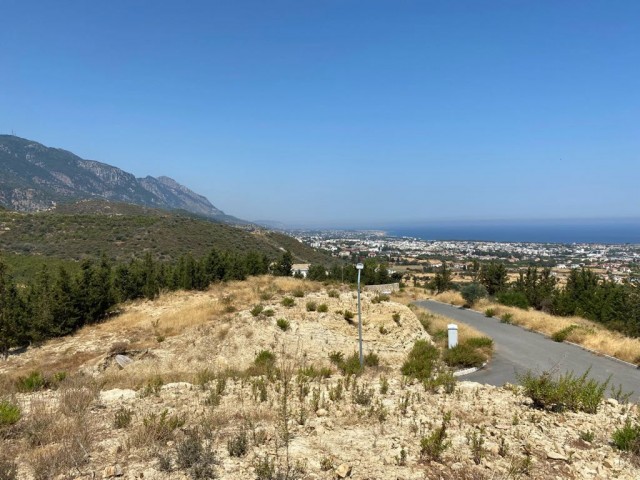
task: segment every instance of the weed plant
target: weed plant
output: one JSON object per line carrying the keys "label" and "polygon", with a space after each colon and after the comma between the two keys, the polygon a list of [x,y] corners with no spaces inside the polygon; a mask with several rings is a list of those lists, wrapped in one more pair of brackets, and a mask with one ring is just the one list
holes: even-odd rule
{"label": "weed plant", "polygon": [[425,340],[417,340],[408,355],[406,360],[403,364],[401,370],[402,374],[408,377],[415,378],[421,381],[428,381],[431,377],[435,364],[439,358],[439,352],[437,348]]}
{"label": "weed plant", "polygon": [[277,326],[283,331],[288,331],[290,327],[290,325],[289,321],[283,318],[279,318],[276,322]]}
{"label": "weed plant", "polygon": [[18,405],[9,401],[3,400],[0,403],[0,428],[12,425],[16,423],[20,420],[21,416],[21,411]]}
{"label": "weed plant", "polygon": [[561,330],[556,332],[552,335],[552,339],[556,342],[564,342],[569,336],[572,332],[578,328],[579,328],[578,325],[573,324]]}
{"label": "weed plant", "polygon": [[115,412],[114,417],[113,426],[117,429],[124,429],[130,426],[133,416],[133,411],[124,407],[121,407]]}
{"label": "weed plant", "polygon": [[451,446],[451,442],[447,440],[447,429],[451,419],[451,413],[447,411],[444,415],[440,426],[428,436],[422,437],[420,444],[420,457],[425,460],[430,461],[440,461],[443,453]]}
{"label": "weed plant", "polygon": [[446,364],[452,367],[462,367],[466,368],[473,367],[478,367],[482,365],[486,359],[485,356],[476,349],[467,343],[460,343],[454,347],[444,351],[443,355],[443,359]]}
{"label": "weed plant", "polygon": [[289,297],[284,297],[281,302],[281,305],[287,308],[290,308],[294,306],[295,305],[295,301],[293,298]]}
{"label": "weed plant", "polygon": [[620,450],[630,452],[636,455],[640,455],[640,422],[633,423],[630,419],[627,419],[623,427],[616,430],[613,434],[613,445]]}
{"label": "weed plant", "polygon": [[550,372],[544,372],[539,375],[535,375],[530,371],[518,376],[519,383],[524,387],[524,393],[532,399],[535,407],[557,412],[568,410],[576,412],[581,411],[588,413],[595,413],[604,396],[605,392],[610,381],[610,378],[603,382],[588,378],[590,368],[578,377],[572,372],[568,372],[561,375],[555,376]]}

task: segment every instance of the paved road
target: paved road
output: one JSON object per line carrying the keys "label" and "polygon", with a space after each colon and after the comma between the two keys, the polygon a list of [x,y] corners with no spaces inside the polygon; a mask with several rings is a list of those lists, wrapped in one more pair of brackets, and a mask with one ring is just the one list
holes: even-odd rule
{"label": "paved road", "polygon": [[414,302],[419,306],[427,309],[432,312],[472,326],[494,340],[495,352],[492,361],[483,369],[463,377],[466,380],[500,386],[507,382],[516,383],[516,372],[525,372],[529,370],[540,372],[556,367],[559,372],[570,371],[580,375],[591,366],[590,377],[603,381],[612,376],[611,383],[617,387],[621,384],[625,392],[634,392],[632,400],[636,402],[640,401],[640,369],[592,353],[570,344],[555,342],[539,334],[529,331],[517,326],[500,323],[498,319],[486,317],[480,313],[433,301]]}

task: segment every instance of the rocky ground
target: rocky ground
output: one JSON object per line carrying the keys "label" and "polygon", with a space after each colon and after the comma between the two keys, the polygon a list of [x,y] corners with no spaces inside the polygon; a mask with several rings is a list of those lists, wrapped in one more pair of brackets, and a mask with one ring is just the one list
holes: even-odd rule
{"label": "rocky ground", "polygon": [[[357,349],[357,326],[344,320],[344,311],[357,312],[355,293],[347,289],[329,292],[321,284],[266,277],[212,288],[209,292],[171,294],[154,301],[129,304],[118,317],[14,356],[0,365],[0,397],[21,407],[21,418],[17,423],[0,427],[0,480],[9,479],[11,463],[17,463],[17,478],[128,478],[167,479],[198,478],[259,479],[281,478],[320,479],[343,478],[366,479],[492,479],[523,478],[640,479],[637,459],[615,449],[611,444],[612,432],[639,414],[637,407],[608,400],[602,403],[596,414],[543,412],[534,408],[517,386],[493,387],[460,381],[449,394],[441,387],[432,390],[401,376],[400,367],[416,338],[429,339],[417,318],[405,305],[363,294],[364,349],[377,354],[381,363],[357,377],[341,374],[327,357],[337,350],[348,356]],[[34,370],[43,371],[53,387],[30,392],[16,391],[16,380]],[[255,364],[256,355],[265,350],[273,353],[272,363]],[[121,368],[115,359],[118,353],[134,361]],[[283,298],[292,298],[294,306],[282,306]],[[279,318],[288,321],[288,330],[278,326]],[[307,311],[308,302],[316,302],[316,311]],[[317,312],[320,304],[327,304],[327,312]]]}

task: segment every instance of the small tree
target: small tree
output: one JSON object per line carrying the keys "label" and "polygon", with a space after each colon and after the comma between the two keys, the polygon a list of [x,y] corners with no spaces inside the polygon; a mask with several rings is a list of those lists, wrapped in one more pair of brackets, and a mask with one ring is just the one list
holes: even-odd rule
{"label": "small tree", "polygon": [[460,292],[465,301],[465,307],[472,307],[475,302],[482,298],[487,296],[487,292],[486,288],[482,285],[478,283],[470,283],[461,288]]}
{"label": "small tree", "polygon": [[479,280],[485,287],[489,295],[495,295],[500,292],[505,290],[507,286],[507,271],[505,265],[501,263],[491,262],[491,263],[482,265],[479,275]]}
{"label": "small tree", "polygon": [[291,252],[285,251],[275,266],[273,271],[274,275],[279,276],[290,276],[291,274],[293,263],[293,258]]}
{"label": "small tree", "polygon": [[441,293],[445,291],[450,289],[453,285],[451,278],[451,273],[447,266],[446,262],[443,261],[441,267],[435,276],[431,283],[432,289],[436,291],[436,293]]}

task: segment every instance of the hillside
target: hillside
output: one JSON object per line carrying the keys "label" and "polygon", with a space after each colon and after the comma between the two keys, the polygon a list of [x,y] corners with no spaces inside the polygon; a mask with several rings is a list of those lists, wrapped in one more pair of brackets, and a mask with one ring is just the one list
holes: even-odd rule
{"label": "hillside", "polygon": [[83,159],[72,153],[62,149],[50,148],[33,141],[10,135],[0,135],[0,205],[19,211],[29,212],[47,210],[58,204],[85,199],[101,198],[110,201],[131,203],[155,208],[170,209],[180,209],[213,219],[234,223],[243,221],[227,215],[212,205],[209,200],[181,185],[174,180],[164,176],[139,178],[116,167],[96,161]]}
{"label": "hillside", "polygon": [[118,204],[101,201],[84,201],[73,204],[68,204],[47,212],[23,213],[0,211],[0,249],[9,254],[34,255],[74,260],[97,256],[103,251],[110,259],[127,260],[133,257],[141,258],[147,251],[160,260],[175,259],[183,254],[190,253],[196,257],[204,255],[213,247],[221,250],[239,253],[245,253],[252,250],[262,252],[273,257],[280,255],[284,249],[290,249],[296,261],[331,263],[331,258],[285,235],[267,233],[259,229],[242,228],[211,221],[194,216],[165,211],[127,204]]}
{"label": "hillside", "polygon": [[[538,410],[517,386],[493,387],[460,381],[447,392],[443,386],[426,387],[401,375],[400,367],[416,339],[430,340],[412,310],[395,302],[375,302],[369,292],[363,294],[364,344],[366,353],[376,352],[380,363],[358,376],[344,375],[327,358],[335,350],[348,355],[356,350],[357,327],[343,320],[342,310],[356,310],[355,294],[346,288],[330,295],[322,285],[288,278],[259,277],[249,281],[215,285],[208,292],[168,294],[153,302],[132,302],[120,316],[13,356],[0,364],[0,400],[12,414],[0,428],[0,467],[8,471],[15,465],[17,479],[74,478],[143,478],[147,479],[212,478],[249,480],[290,479],[525,479],[639,479],[638,459],[615,449],[610,442],[614,431],[638,416],[638,407],[609,400],[601,402],[596,413],[555,413]],[[306,303],[327,304],[327,312],[308,311]],[[115,358],[119,353],[132,360],[120,368]],[[435,440],[441,426],[446,425],[440,444]],[[292,306],[282,306],[286,297],[295,299]],[[251,307],[263,305],[262,314]]]}

